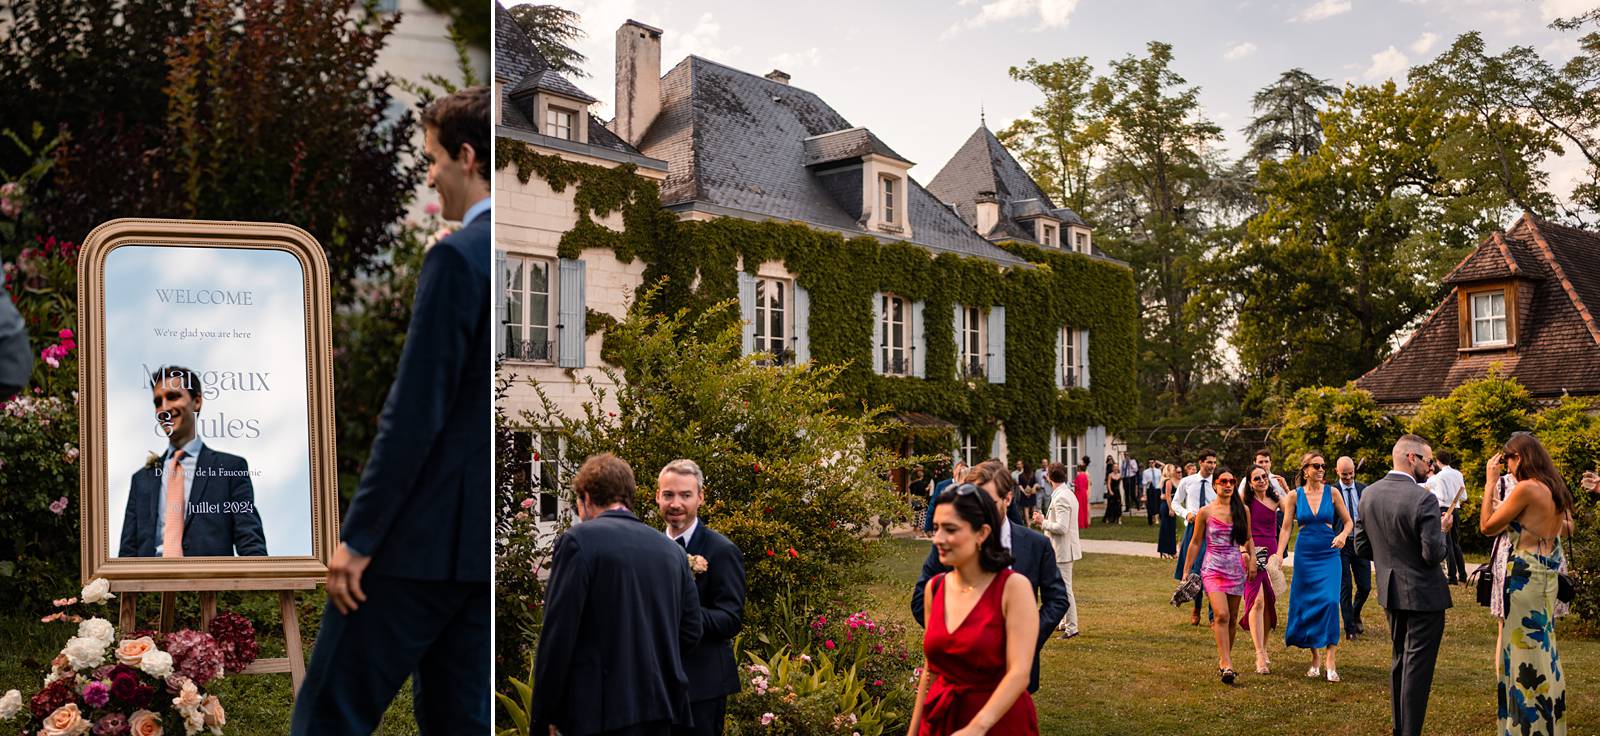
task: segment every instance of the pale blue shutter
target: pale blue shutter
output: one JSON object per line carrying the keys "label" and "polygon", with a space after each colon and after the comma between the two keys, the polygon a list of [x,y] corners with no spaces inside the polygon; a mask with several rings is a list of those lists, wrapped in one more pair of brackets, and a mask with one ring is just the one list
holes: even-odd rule
{"label": "pale blue shutter", "polygon": [[1060,457],[1060,445],[1058,431],[1052,428],[1049,439],[1049,455],[1053,462],[1060,462],[1066,464],[1067,461]]}
{"label": "pale blue shutter", "polygon": [[559,366],[566,368],[581,368],[585,366],[585,336],[586,318],[585,295],[585,262],[573,259],[561,259],[559,263],[560,282],[559,309]]}
{"label": "pale blue shutter", "polygon": [[1079,379],[1080,385],[1084,388],[1090,388],[1089,343],[1089,330],[1080,330],[1078,333],[1078,350],[1080,354],[1081,375]]}
{"label": "pale blue shutter", "polygon": [[953,320],[952,325],[955,347],[956,364],[955,377],[958,381],[962,378],[962,369],[961,361],[963,335],[962,333],[964,310],[962,304],[954,304],[953,309]]}
{"label": "pale blue shutter", "polygon": [[809,292],[796,282],[794,298],[794,343],[795,363],[800,364],[807,363],[810,359],[809,322]]}
{"label": "pale blue shutter", "polygon": [[499,356],[503,354],[504,349],[503,342],[505,338],[505,326],[508,316],[506,293],[507,255],[504,250],[496,250],[494,266],[494,311],[495,317],[492,327],[492,349],[494,355]]}
{"label": "pale blue shutter", "polygon": [[992,440],[988,457],[1004,460],[1001,455],[1002,430],[997,430]]}
{"label": "pale blue shutter", "polygon": [[873,372],[881,375],[884,371],[883,358],[883,352],[879,343],[882,338],[883,304],[883,293],[875,292],[872,298],[871,352]]}
{"label": "pale blue shutter", "polygon": [[1006,381],[1005,367],[1005,308],[1001,306],[995,306],[990,310],[988,321],[989,345],[989,382],[1002,384]]}
{"label": "pale blue shutter", "polygon": [[1106,454],[1106,429],[1102,426],[1088,428],[1086,435],[1084,451],[1086,456],[1090,459],[1089,470],[1091,481],[1091,502],[1102,501],[1107,491],[1104,476],[1104,458]]}
{"label": "pale blue shutter", "polygon": [[911,316],[912,342],[912,375],[919,378],[925,378],[925,361],[924,306],[923,301],[917,301],[912,304]]}
{"label": "pale blue shutter", "polygon": [[1061,329],[1057,329],[1055,343],[1055,384],[1057,389],[1061,389],[1066,388],[1064,377],[1067,357],[1065,354],[1064,331]]}
{"label": "pale blue shutter", "polygon": [[748,355],[756,351],[754,342],[756,311],[756,278],[752,275],[743,271],[738,271],[738,292],[741,321],[742,355]]}

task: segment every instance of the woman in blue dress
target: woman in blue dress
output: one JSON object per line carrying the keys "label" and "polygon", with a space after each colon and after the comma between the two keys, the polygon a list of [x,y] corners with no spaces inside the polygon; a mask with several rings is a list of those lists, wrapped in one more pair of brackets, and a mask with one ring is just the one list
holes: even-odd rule
{"label": "woman in blue dress", "polygon": [[1336,666],[1337,645],[1340,639],[1340,606],[1338,601],[1342,579],[1342,549],[1353,530],[1353,521],[1339,494],[1323,482],[1326,466],[1323,455],[1308,452],[1302,459],[1300,470],[1301,486],[1286,496],[1280,504],[1280,508],[1293,508],[1296,512],[1284,514],[1278,542],[1279,555],[1286,553],[1293,523],[1300,527],[1295,545],[1285,638],[1287,646],[1311,649],[1311,665],[1306,674],[1311,679],[1325,675],[1329,682],[1339,682]]}

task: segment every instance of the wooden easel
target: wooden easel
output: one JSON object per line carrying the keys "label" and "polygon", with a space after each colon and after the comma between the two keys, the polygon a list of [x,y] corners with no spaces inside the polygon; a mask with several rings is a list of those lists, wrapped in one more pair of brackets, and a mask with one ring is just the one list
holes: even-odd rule
{"label": "wooden easel", "polygon": [[117,594],[120,601],[118,631],[132,631],[136,626],[136,608],[139,592],[161,593],[159,632],[171,632],[175,622],[175,599],[179,592],[198,592],[200,598],[201,630],[208,629],[217,612],[216,595],[218,591],[277,591],[287,653],[287,657],[258,659],[238,674],[290,673],[292,686],[291,699],[296,694],[305,678],[306,669],[296,606],[296,591],[315,589],[322,580],[311,578],[285,579],[187,579],[150,581],[134,580],[111,581],[111,591]]}

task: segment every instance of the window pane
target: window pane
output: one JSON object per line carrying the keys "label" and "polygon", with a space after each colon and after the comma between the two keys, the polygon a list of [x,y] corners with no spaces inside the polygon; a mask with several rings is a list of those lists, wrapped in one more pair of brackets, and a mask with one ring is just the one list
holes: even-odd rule
{"label": "window pane", "polygon": [[1490,304],[1491,314],[1498,316],[1505,316],[1504,293],[1496,293],[1491,295]]}
{"label": "window pane", "polygon": [[1506,323],[1504,319],[1496,319],[1491,322],[1493,338],[1494,342],[1505,342],[1507,337],[1506,334]]}
{"label": "window pane", "polygon": [[1473,327],[1473,345],[1485,344],[1492,339],[1492,330],[1489,329],[1486,321],[1482,320],[1474,320]]}
{"label": "window pane", "polygon": [[529,292],[549,293],[549,261],[529,260],[527,272]]}

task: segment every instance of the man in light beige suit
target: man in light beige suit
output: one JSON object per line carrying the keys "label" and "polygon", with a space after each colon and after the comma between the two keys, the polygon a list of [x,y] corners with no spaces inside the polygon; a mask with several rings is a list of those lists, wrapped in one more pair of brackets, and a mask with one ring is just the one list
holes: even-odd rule
{"label": "man in light beige suit", "polygon": [[1059,627],[1063,633],[1060,638],[1069,639],[1078,635],[1078,611],[1072,581],[1073,563],[1082,557],[1078,524],[1078,500],[1072,488],[1068,485],[1069,475],[1066,467],[1060,463],[1052,463],[1046,476],[1054,488],[1047,516],[1034,512],[1034,519],[1049,536],[1056,553],[1056,561],[1067,590],[1068,606],[1067,611]]}

